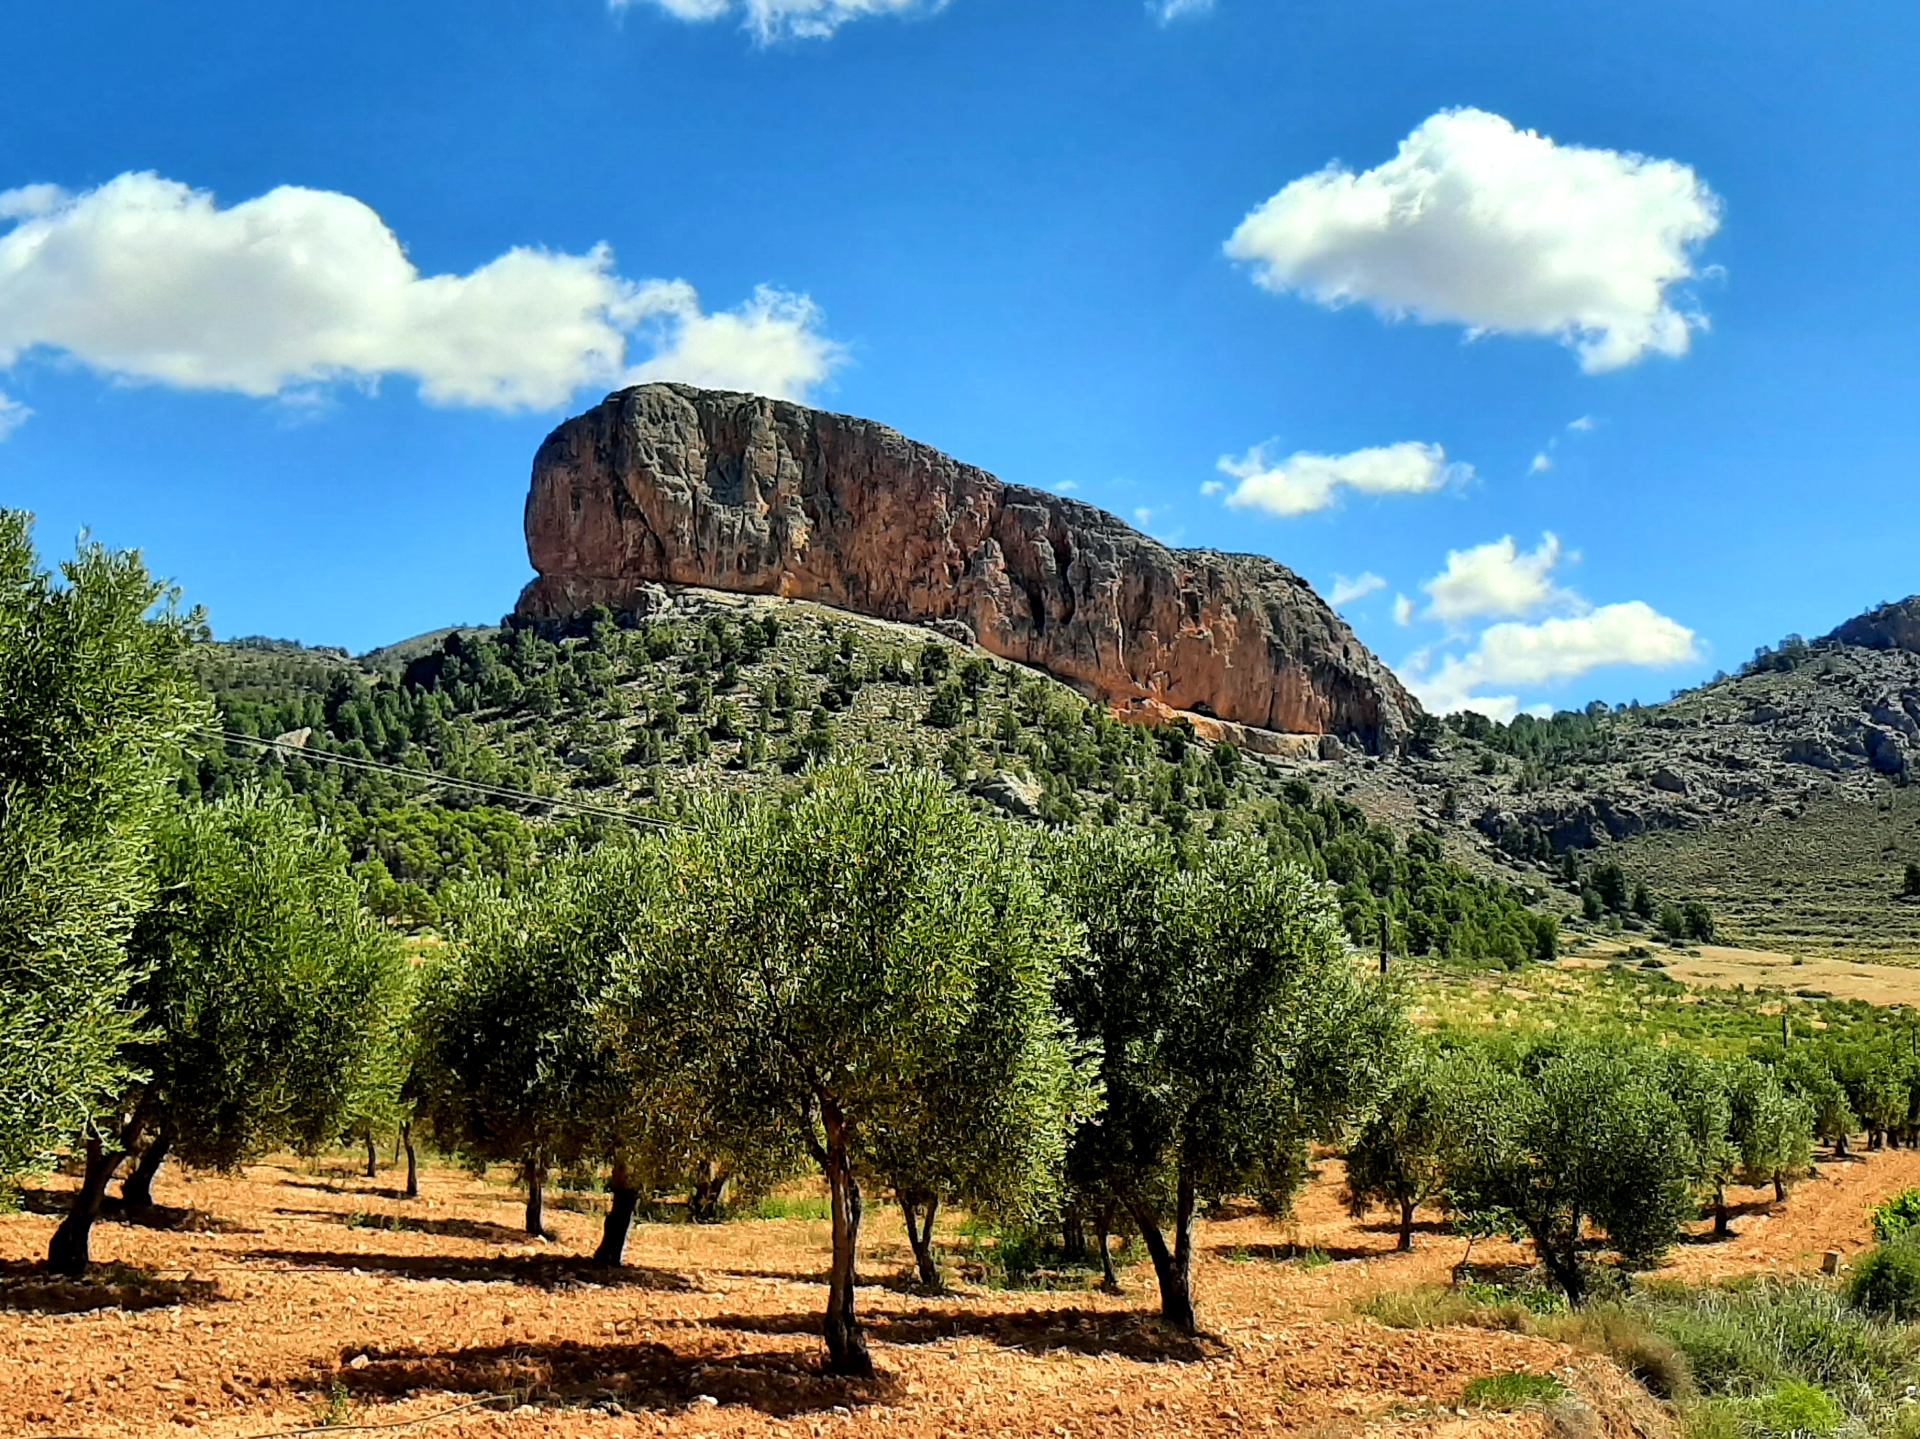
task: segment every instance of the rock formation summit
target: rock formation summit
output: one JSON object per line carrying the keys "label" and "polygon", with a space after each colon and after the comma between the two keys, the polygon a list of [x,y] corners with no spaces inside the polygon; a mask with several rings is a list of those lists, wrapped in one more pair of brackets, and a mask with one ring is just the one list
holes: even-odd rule
{"label": "rock formation summit", "polygon": [[665,584],[809,600],[884,620],[927,623],[1069,682],[1128,716],[1180,710],[1277,733],[1339,736],[1372,751],[1399,749],[1420,709],[1398,681],[1301,577],[1267,557],[1168,548],[1093,506],[1003,481],[878,424],[778,400],[657,383],[622,391],[556,429],[537,452],[524,523],[535,579],[518,601],[521,615],[556,619],[603,604],[617,611],[646,609],[646,586]]}

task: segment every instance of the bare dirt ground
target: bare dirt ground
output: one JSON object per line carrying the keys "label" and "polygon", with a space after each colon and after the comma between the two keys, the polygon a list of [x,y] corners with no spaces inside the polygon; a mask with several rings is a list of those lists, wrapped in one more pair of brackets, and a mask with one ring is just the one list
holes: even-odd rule
{"label": "bare dirt ground", "polygon": [[[861,1297],[880,1378],[862,1384],[819,1375],[825,1224],[800,1219],[636,1226],[624,1272],[598,1276],[582,1263],[598,1235],[599,1216],[549,1206],[553,1242],[527,1241],[513,1190],[448,1168],[427,1168],[422,1199],[400,1201],[388,1174],[371,1181],[289,1160],[225,1178],[164,1171],[155,1197],[183,1221],[175,1230],[102,1223],[94,1240],[100,1273],[79,1285],[49,1281],[37,1264],[66,1189],[57,1179],[0,1223],[0,1433],[27,1437],[201,1434],[236,1439],[333,1424],[392,1425],[429,1435],[955,1436],[1378,1434],[1423,1439],[1549,1434],[1549,1415],[1468,1413],[1457,1406],[1469,1378],[1504,1371],[1559,1372],[1595,1409],[1599,1432],[1621,1437],[1658,1429],[1615,1370],[1541,1339],[1475,1329],[1391,1330],[1349,1317],[1354,1299],[1446,1278],[1463,1245],[1429,1227],[1405,1256],[1384,1224],[1351,1221],[1338,1203],[1339,1163],[1323,1163],[1293,1222],[1236,1216],[1203,1224],[1196,1286],[1206,1338],[1190,1344],[1154,1323],[1151,1270],[1128,1269],[1122,1295],[970,1289],[934,1298],[912,1292],[904,1233],[892,1212],[870,1205]],[[1735,1240],[1682,1245],[1670,1272],[1684,1278],[1815,1268],[1827,1247],[1862,1248],[1870,1202],[1920,1179],[1920,1154],[1900,1150],[1828,1164],[1773,1215],[1759,1193],[1739,1192]]]}

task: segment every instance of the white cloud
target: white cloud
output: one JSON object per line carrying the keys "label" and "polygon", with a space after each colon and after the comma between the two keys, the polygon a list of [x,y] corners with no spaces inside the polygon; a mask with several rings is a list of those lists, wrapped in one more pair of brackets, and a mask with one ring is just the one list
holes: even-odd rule
{"label": "white cloud", "polygon": [[1212,11],[1214,0],[1149,0],[1148,9],[1162,24],[1186,17],[1204,14]]}
{"label": "white cloud", "polygon": [[1521,554],[1511,536],[1464,550],[1448,551],[1445,571],[1420,585],[1430,598],[1425,615],[1452,624],[1475,618],[1523,615],[1550,602],[1578,602],[1576,597],[1553,586],[1550,577],[1562,554],[1559,538],[1548,531],[1533,551]]}
{"label": "white cloud", "polygon": [[1411,624],[1415,604],[1405,593],[1397,593],[1392,608],[1392,617],[1396,625],[1404,627]]}
{"label": "white cloud", "polygon": [[4,393],[0,393],[0,441],[4,441],[11,433],[22,425],[33,413],[31,409]]}
{"label": "white cloud", "polygon": [[737,310],[708,313],[685,281],[631,281],[618,275],[605,245],[578,256],[517,247],[465,275],[422,275],[375,211],[345,194],[286,186],[222,210],[211,194],[150,174],[128,174],[74,196],[45,185],[0,193],[0,218],[17,222],[0,236],[0,371],[37,349],[63,354],[114,379],[272,396],[343,382],[371,387],[387,374],[412,377],[428,402],[502,409],[552,408],[583,388],[666,377],[798,398],[832,372],[843,354],[819,333],[819,313],[808,299],[763,288]]}
{"label": "white cloud", "polygon": [[1509,622],[1490,626],[1467,654],[1445,656],[1436,672],[1428,673],[1429,658],[1423,652],[1403,667],[1405,680],[1427,706],[1443,713],[1472,708],[1497,719],[1507,720],[1520,709],[1517,695],[1509,693],[1477,694],[1482,687],[1522,687],[1562,683],[1605,665],[1669,666],[1699,658],[1694,632],[1638,600],[1599,607],[1581,615],[1548,619],[1536,624]]}
{"label": "white cloud", "polygon": [[1550,471],[1554,464],[1549,454],[1543,451],[1535,454],[1528,468],[1529,476],[1540,474]]}
{"label": "white cloud", "polygon": [[1582,416],[1567,424],[1567,430],[1578,433],[1589,433],[1595,428],[1595,420],[1590,416]]}
{"label": "white cloud", "polygon": [[1376,573],[1364,572],[1355,578],[1336,573],[1328,599],[1331,606],[1337,609],[1354,601],[1385,588],[1388,582]]}
{"label": "white cloud", "polygon": [[786,38],[820,38],[829,36],[843,23],[872,16],[942,9],[946,0],[609,0],[610,8],[619,13],[637,4],[652,4],[681,20],[703,23],[740,13],[744,24],[763,44]]}
{"label": "white cloud", "polygon": [[1340,456],[1298,452],[1284,459],[1273,458],[1271,444],[1257,445],[1243,457],[1222,456],[1217,469],[1239,481],[1225,502],[1235,508],[1256,508],[1278,516],[1289,517],[1321,510],[1335,503],[1342,487],[1364,494],[1429,493],[1472,476],[1471,465],[1448,463],[1441,445],[1404,442],[1388,446],[1367,448]]}
{"label": "white cloud", "polygon": [[1225,483],[1218,480],[1209,480],[1202,483],[1200,487],[1200,494],[1205,497],[1212,497],[1222,494],[1226,488]]}
{"label": "white cloud", "polygon": [[1649,352],[1682,355],[1703,316],[1683,312],[1669,291],[1695,275],[1693,252],[1719,228],[1719,200],[1691,168],[1675,161],[1557,143],[1482,110],[1460,109],[1435,113],[1401,142],[1396,158],[1357,175],[1336,165],[1292,182],[1248,215],[1225,245],[1229,257],[1253,264],[1258,284],[1275,291],[1296,291],[1328,307],[1363,301],[1386,317],[1465,325],[1472,331],[1558,337],[1576,349],[1587,372],[1618,368]]}

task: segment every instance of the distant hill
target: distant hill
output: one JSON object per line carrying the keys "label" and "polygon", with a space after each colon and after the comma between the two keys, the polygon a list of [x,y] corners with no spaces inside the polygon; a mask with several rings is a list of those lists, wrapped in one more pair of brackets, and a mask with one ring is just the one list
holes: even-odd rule
{"label": "distant hill", "polygon": [[1614,863],[1658,892],[1701,899],[1715,910],[1723,939],[1790,953],[1920,962],[1920,898],[1903,895],[1906,864],[1920,859],[1920,789],[1911,784],[1920,756],[1919,598],[1876,610],[1811,643],[1792,636],[1742,669],[1657,705],[1583,711],[1496,727],[1475,716],[1455,716],[1401,763],[1356,775],[1346,795],[1382,818],[1441,825],[1482,854],[1557,881],[1569,910],[1596,865]]}

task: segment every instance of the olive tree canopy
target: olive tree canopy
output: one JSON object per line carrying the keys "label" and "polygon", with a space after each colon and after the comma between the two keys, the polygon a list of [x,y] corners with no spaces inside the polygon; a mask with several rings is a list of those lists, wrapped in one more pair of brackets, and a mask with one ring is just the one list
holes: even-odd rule
{"label": "olive tree canopy", "polygon": [[[734,1123],[788,1134],[819,1165],[832,1197],[832,1257],[825,1327],[831,1369],[850,1375],[872,1370],[853,1302],[863,1175],[898,1171],[1012,1202],[1047,1187],[1058,1169],[1067,1128],[1087,1089],[1052,1005],[1052,990],[1075,931],[1038,881],[1026,838],[972,811],[932,774],[878,777],[832,768],[784,803],[714,799],[669,846],[665,895],[651,931],[636,938],[636,978],[621,1007],[624,1046],[651,1063],[672,1062],[694,1084],[730,1096]],[[954,1117],[986,1129],[953,1155],[955,1170],[922,1169]]]}
{"label": "olive tree canopy", "polygon": [[1109,1192],[1131,1211],[1154,1262],[1165,1319],[1186,1331],[1194,1328],[1191,1282],[1193,1227],[1198,1201],[1252,1192],[1284,1205],[1304,1177],[1303,1148],[1309,1139],[1336,1139],[1351,1121],[1364,1117],[1398,1067],[1406,1032],[1401,1010],[1392,993],[1354,962],[1335,905],[1303,869],[1274,862],[1263,848],[1232,841],[1198,845],[1190,855],[1156,839],[1101,832],[1070,837],[1055,848],[1051,872],[1087,936],[1060,989],[1061,1004],[1080,1039],[1100,1053],[1105,1109],[1075,1136],[1075,1183]]}

